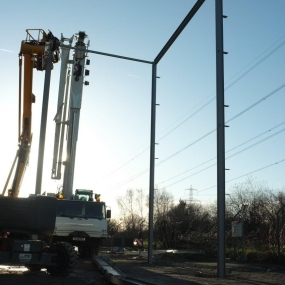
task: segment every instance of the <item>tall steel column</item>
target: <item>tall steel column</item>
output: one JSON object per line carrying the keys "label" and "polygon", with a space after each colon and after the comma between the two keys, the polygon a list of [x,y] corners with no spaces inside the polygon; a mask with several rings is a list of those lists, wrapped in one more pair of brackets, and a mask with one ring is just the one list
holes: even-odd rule
{"label": "tall steel column", "polygon": [[45,142],[46,130],[47,120],[48,106],[49,96],[50,82],[52,66],[53,51],[49,51],[49,54],[47,59],[45,75],[44,88],[43,94],[42,111],[41,118],[40,137],[39,141],[38,160],[37,170],[36,183],[35,194],[41,195],[42,177],[43,166],[44,156],[44,152]]}
{"label": "tall steel column", "polygon": [[225,137],[224,94],[224,65],[223,34],[223,0],[216,0],[215,12],[216,16],[216,94],[217,126],[217,199],[218,221],[218,257],[217,261],[218,265],[218,278],[225,278]]}
{"label": "tall steel column", "polygon": [[154,62],[152,65],[152,89],[151,112],[151,125],[150,148],[150,165],[149,198],[149,221],[148,244],[148,263],[152,265],[153,245],[153,216],[154,210],[153,212],[154,204],[154,186],[155,164],[155,132],[156,110],[156,86],[157,70],[157,66]]}

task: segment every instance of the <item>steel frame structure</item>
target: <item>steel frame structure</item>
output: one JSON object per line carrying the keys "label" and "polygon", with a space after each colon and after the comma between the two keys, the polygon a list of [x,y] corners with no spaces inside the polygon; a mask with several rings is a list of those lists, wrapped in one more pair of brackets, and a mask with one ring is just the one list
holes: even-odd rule
{"label": "steel frame structure", "polygon": [[[224,54],[223,47],[223,0],[215,0],[216,28],[216,89],[217,93],[216,97],[217,123],[217,171],[218,225],[218,270],[217,274],[219,278],[225,278],[225,190],[225,134],[224,130],[225,126],[224,121],[224,66],[223,56]],[[158,54],[153,61],[149,61],[91,50],[86,49],[85,52],[90,53],[143,63],[152,64],[151,113],[150,155],[149,197],[149,222],[148,263],[152,265],[152,256],[153,250],[152,246],[153,238],[153,217],[154,195],[155,156],[155,134],[156,112],[156,91],[157,65],[162,58],[203,4],[206,0],[197,0],[193,7],[167,42]],[[77,49],[77,48],[61,44],[60,46],[64,48]],[[50,77],[47,72],[46,77]]]}

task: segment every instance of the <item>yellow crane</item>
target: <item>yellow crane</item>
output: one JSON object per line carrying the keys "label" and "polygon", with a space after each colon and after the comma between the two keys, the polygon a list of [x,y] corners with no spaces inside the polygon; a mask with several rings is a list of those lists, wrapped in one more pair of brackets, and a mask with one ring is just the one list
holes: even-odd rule
{"label": "yellow crane", "polygon": [[[31,130],[32,122],[32,104],[35,103],[35,96],[32,91],[33,89],[33,69],[35,68],[41,71],[45,70],[48,54],[51,50],[53,53],[53,57],[52,62],[55,63],[59,61],[59,41],[50,31],[47,33],[41,29],[26,29],[26,39],[22,41],[19,56],[19,117],[18,140],[18,149],[9,174],[3,190],[2,195],[4,196],[16,163],[17,163],[11,188],[8,191],[8,196],[14,197],[18,197],[23,177],[28,163],[30,150],[32,141],[32,134]],[[23,89],[22,86],[22,76],[23,78]]]}

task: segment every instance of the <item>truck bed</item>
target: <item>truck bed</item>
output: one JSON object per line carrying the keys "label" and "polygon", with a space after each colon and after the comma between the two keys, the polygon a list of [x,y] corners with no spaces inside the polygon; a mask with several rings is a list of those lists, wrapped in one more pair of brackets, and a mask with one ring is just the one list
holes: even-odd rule
{"label": "truck bed", "polygon": [[21,233],[44,235],[48,235],[52,234],[55,226],[57,199],[52,197],[40,196],[32,196],[28,198],[24,198],[6,197],[0,196],[0,232]]}

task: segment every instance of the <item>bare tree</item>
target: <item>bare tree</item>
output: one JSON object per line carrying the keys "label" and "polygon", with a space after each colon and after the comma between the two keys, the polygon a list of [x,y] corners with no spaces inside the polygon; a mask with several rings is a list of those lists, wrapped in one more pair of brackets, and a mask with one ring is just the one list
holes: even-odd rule
{"label": "bare tree", "polygon": [[143,215],[143,203],[144,195],[142,190],[136,190],[136,193],[133,189],[128,189],[123,197],[117,197],[117,203],[120,210],[120,214],[123,225],[124,231],[124,235],[129,237],[137,235],[140,229],[142,221],[146,219]]}

